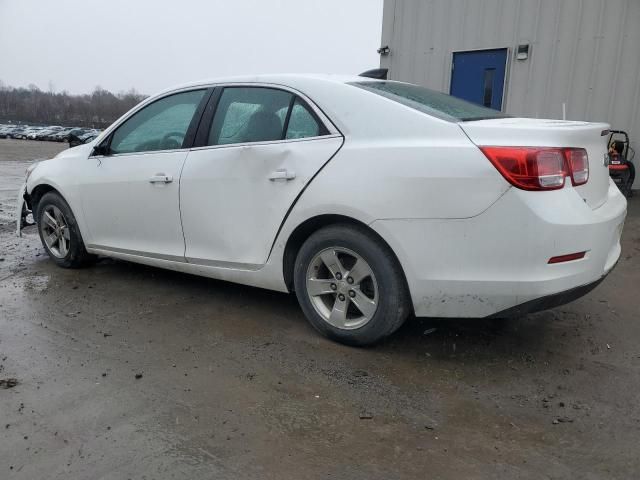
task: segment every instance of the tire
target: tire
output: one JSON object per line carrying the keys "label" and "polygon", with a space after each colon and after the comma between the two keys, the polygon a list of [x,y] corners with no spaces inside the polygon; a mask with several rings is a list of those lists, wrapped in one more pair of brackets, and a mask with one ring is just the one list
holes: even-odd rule
{"label": "tire", "polygon": [[[47,192],[39,201],[36,208],[36,223],[42,243],[50,258],[59,266],[65,268],[80,268],[93,262],[96,257],[87,252],[74,215],[66,201],[57,192]],[[51,241],[52,235],[56,237]]]}
{"label": "tire", "polygon": [[411,310],[409,293],[403,272],[395,256],[386,244],[362,227],[345,224],[337,224],[322,228],[314,233],[304,242],[297,256],[294,268],[294,285],[297,298],[305,315],[314,328],[327,337],[344,344],[355,346],[363,346],[375,344],[395,332],[404,322]]}

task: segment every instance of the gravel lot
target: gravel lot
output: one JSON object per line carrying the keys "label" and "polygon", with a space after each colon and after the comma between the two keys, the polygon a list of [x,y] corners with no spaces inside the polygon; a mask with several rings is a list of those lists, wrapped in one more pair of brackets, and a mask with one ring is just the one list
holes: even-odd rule
{"label": "gravel lot", "polygon": [[55,154],[65,145],[25,141],[0,140],[0,381],[17,377],[17,387],[0,382],[0,478],[7,479],[245,479],[488,479],[586,479],[637,479],[640,465],[640,201],[630,201],[621,261],[608,279],[586,297],[559,309],[509,321],[411,320],[386,344],[370,349],[347,348],[322,339],[309,327],[291,296],[110,260],[85,270],[62,270],[49,263],[33,228],[21,239],[14,235],[15,194],[30,160]]}

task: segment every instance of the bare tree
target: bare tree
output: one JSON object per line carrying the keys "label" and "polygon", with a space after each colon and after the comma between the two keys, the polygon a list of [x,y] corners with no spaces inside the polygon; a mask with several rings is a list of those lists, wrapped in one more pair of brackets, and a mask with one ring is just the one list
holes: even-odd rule
{"label": "bare tree", "polygon": [[26,88],[18,88],[8,87],[0,80],[0,122],[16,122],[51,125],[81,126],[103,128],[107,126],[146,97],[134,89],[114,94],[97,85],[92,94],[78,95],[71,95],[65,91],[56,94],[54,84],[50,81],[46,92],[41,91],[37,85],[31,84]]}

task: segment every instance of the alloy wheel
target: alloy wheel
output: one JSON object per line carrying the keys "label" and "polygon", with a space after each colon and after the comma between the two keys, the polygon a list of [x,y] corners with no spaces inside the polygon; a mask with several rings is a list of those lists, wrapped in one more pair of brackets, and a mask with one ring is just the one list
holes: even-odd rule
{"label": "alloy wheel", "polygon": [[51,254],[58,258],[65,258],[70,248],[70,234],[67,221],[61,210],[56,205],[46,205],[43,210],[40,221],[40,228],[44,242]]}
{"label": "alloy wheel", "polygon": [[369,264],[358,254],[348,249],[340,247],[331,247],[321,251],[314,256],[309,265],[306,277],[306,292],[311,303],[318,314],[328,323],[337,328],[350,330],[362,327],[371,320],[377,310],[379,297],[377,280]]}

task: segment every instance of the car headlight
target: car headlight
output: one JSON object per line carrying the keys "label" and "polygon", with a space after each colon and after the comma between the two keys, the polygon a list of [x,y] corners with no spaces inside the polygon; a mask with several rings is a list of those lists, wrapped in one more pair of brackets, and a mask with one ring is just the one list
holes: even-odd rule
{"label": "car headlight", "polygon": [[39,163],[39,162],[35,161],[37,162],[32,163],[26,170],[25,182],[27,182],[31,174],[35,169]]}

